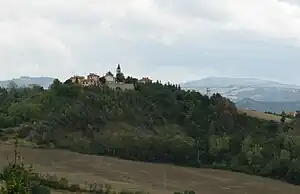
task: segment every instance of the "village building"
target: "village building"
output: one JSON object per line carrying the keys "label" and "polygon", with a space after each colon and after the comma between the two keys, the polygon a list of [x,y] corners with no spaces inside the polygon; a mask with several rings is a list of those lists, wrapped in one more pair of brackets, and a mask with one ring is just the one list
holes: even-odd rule
{"label": "village building", "polygon": [[81,84],[85,79],[85,77],[83,76],[78,76],[76,75],[70,78],[73,84],[74,83]]}
{"label": "village building", "polygon": [[297,112],[290,112],[286,114],[293,117],[295,117],[297,116]]}
{"label": "village building", "polygon": [[115,78],[113,74],[109,71],[109,72],[106,73],[104,77],[106,81],[106,83],[115,83]]}
{"label": "village building", "polygon": [[100,76],[94,73],[90,73],[87,77],[87,78],[86,82],[87,80],[86,86],[99,86],[100,84]]}
{"label": "village building", "polygon": [[92,80],[96,82],[98,82],[100,77],[100,76],[94,73],[90,73],[87,77],[88,80]]}
{"label": "village building", "polygon": [[139,83],[144,83],[144,84],[148,83],[152,83],[152,80],[147,77],[141,77],[143,78],[139,80]]}
{"label": "village building", "polygon": [[[83,87],[96,86],[106,85],[110,88],[114,89],[129,90],[133,90],[134,88],[134,84],[132,83],[127,83],[125,82],[125,78],[120,79],[119,75],[122,74],[121,76],[124,77],[123,73],[122,73],[121,69],[120,64],[118,64],[116,70],[116,76],[115,76],[109,71],[103,76],[102,77],[96,74],[97,73],[92,73],[88,74],[86,78],[83,76],[78,76],[76,75],[70,78],[71,82],[73,83],[82,85]],[[147,77],[143,77],[143,78],[137,81],[140,83],[152,83],[152,80]]]}
{"label": "village building", "polygon": [[120,73],[122,73],[121,70],[120,64],[118,64],[117,67],[116,71],[116,75]]}

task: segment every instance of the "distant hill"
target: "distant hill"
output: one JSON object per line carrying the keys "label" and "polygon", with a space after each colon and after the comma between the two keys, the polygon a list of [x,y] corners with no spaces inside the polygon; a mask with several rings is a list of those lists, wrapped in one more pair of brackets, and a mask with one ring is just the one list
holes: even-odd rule
{"label": "distant hill", "polygon": [[45,88],[48,88],[52,83],[55,78],[49,77],[33,77],[23,76],[19,78],[14,78],[11,80],[6,80],[0,81],[0,86],[3,87],[7,87],[8,84],[12,81],[18,85],[20,87],[32,85],[39,85]]}
{"label": "distant hill", "polygon": [[255,78],[239,78],[221,77],[209,77],[198,80],[190,81],[182,84],[186,86],[201,87],[207,87],[205,86],[214,87],[226,87],[234,85],[247,86],[251,86],[270,87],[275,87],[296,88],[300,89],[300,86],[295,85],[285,84],[274,81],[261,79]]}
{"label": "distant hill", "polygon": [[183,89],[190,89],[198,91],[204,94],[207,88],[211,89],[210,90],[210,94],[219,93],[223,96],[228,98],[236,103],[237,107],[253,109],[260,111],[266,111],[281,112],[282,110],[289,111],[294,111],[300,108],[300,86],[294,85],[284,84],[277,82],[268,80],[264,80],[252,78],[238,78],[216,77],[210,77],[204,79],[188,82],[181,84]]}
{"label": "distant hill", "polygon": [[288,112],[292,112],[298,110],[300,110],[300,101],[288,102],[276,102],[258,101],[248,98],[239,101],[235,103],[237,107],[242,108],[247,108],[252,110],[253,109],[260,112],[264,112],[266,111],[280,113],[283,111]]}
{"label": "distant hill", "polygon": [[[261,119],[266,120],[278,122],[281,122],[281,116],[276,115],[272,114],[270,114],[262,112],[256,111],[249,109],[238,108],[240,114],[241,113],[246,113],[247,115],[252,117]],[[292,120],[293,119],[286,118],[285,122],[291,122]]]}

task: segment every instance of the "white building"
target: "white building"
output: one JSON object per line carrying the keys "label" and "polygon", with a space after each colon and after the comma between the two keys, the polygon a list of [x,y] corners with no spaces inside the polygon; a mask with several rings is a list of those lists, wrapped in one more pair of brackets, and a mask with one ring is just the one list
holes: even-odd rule
{"label": "white building", "polygon": [[115,79],[112,73],[110,71],[106,73],[105,76],[104,76],[107,83],[115,83]]}

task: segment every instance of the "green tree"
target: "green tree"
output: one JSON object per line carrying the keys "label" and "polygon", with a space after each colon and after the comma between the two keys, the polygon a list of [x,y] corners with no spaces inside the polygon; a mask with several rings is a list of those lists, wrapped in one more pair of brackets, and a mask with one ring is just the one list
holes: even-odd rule
{"label": "green tree", "polygon": [[18,87],[18,86],[14,81],[10,81],[7,85],[7,88],[11,90],[12,89],[17,89]]}
{"label": "green tree", "polygon": [[287,115],[286,114],[283,110],[281,114],[281,119],[280,119],[282,123],[285,123]]}
{"label": "green tree", "polygon": [[116,76],[116,81],[119,82],[124,82],[125,81],[125,77],[123,73],[117,73]]}
{"label": "green tree", "polygon": [[125,83],[132,84],[137,84],[138,83],[138,79],[136,78],[132,78],[134,77],[127,76],[125,80]]}

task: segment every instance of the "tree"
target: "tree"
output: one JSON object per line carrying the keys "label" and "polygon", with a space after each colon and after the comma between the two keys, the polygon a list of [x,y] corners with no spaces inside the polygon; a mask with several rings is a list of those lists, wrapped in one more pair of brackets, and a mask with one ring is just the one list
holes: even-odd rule
{"label": "tree", "polygon": [[103,76],[99,78],[99,80],[101,84],[105,84],[106,82],[106,80],[104,76]]}
{"label": "tree", "polygon": [[14,89],[18,88],[18,86],[14,81],[10,81],[7,85],[7,88],[10,89]]}
{"label": "tree", "polygon": [[[65,84],[72,84],[73,83],[71,79],[67,79],[64,83]],[[78,82],[78,79],[75,80]]]}
{"label": "tree", "polygon": [[53,82],[50,86],[51,89],[55,89],[59,88],[62,84],[59,79],[55,79],[54,81],[53,79]]}
{"label": "tree", "polygon": [[127,76],[125,80],[125,83],[132,84],[137,84],[138,80],[137,78],[132,78],[134,77]]}
{"label": "tree", "polygon": [[281,120],[280,118],[281,123],[285,123],[287,115],[286,114],[283,110],[281,114]]}
{"label": "tree", "polygon": [[4,194],[16,194],[14,193],[23,194],[30,194],[31,189],[31,185],[30,178],[33,174],[31,168],[27,169],[27,167],[26,169],[22,160],[20,160],[20,156],[17,150],[18,141],[16,137],[15,139],[14,156],[14,160],[8,163],[10,164],[5,168],[4,169],[0,175],[0,181],[4,181],[4,186],[0,184],[0,192]]}
{"label": "tree", "polygon": [[120,82],[118,83],[123,82],[125,81],[125,77],[123,73],[117,73],[116,76],[116,82]]}

